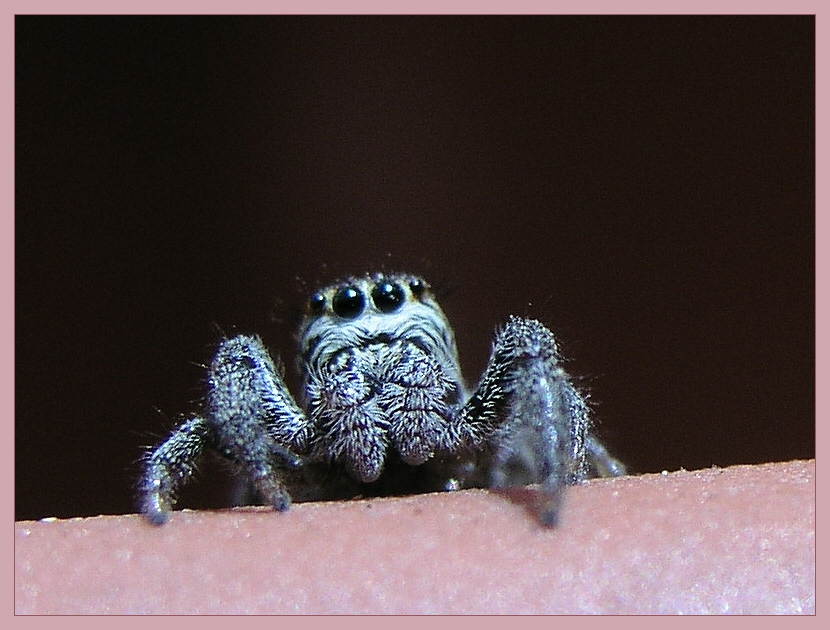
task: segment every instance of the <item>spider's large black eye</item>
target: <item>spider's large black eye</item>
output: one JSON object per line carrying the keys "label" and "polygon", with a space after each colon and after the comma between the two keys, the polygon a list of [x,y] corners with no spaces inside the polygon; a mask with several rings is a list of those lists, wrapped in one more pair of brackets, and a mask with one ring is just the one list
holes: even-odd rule
{"label": "spider's large black eye", "polygon": [[365,302],[365,298],[363,294],[357,287],[350,285],[339,287],[332,300],[332,306],[334,313],[341,317],[349,319],[353,319],[357,317],[362,313]]}
{"label": "spider's large black eye", "polygon": [[381,281],[375,285],[372,291],[372,299],[377,309],[384,313],[389,313],[398,309],[406,298],[403,289],[396,283],[385,281]]}

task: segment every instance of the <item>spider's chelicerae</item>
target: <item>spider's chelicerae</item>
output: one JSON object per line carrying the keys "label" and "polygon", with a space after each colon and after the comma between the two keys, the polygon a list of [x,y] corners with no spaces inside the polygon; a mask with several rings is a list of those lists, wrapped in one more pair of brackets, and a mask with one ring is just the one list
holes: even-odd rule
{"label": "spider's chelicerae", "polygon": [[201,415],[190,417],[145,458],[140,489],[143,513],[156,525],[167,521],[177,491],[192,475],[205,448],[212,449],[239,466],[261,501],[283,512],[293,500],[315,500],[404,494],[471,487],[499,488],[539,483],[538,514],[545,526],[556,523],[563,488],[592,476],[618,476],[625,470],[591,433],[589,410],[585,400],[562,367],[554,335],[537,320],[512,317],[497,331],[488,365],[477,386],[471,393],[462,378],[453,331],[424,279],[402,274],[377,274],[353,278],[328,286],[311,296],[299,334],[299,364],[303,388],[299,403],[291,397],[277,364],[257,336],[240,335],[221,341],[209,368],[207,397]]}

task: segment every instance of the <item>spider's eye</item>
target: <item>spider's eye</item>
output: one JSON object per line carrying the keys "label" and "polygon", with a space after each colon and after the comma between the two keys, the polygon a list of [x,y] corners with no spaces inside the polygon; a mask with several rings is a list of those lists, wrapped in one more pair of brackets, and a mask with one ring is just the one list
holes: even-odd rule
{"label": "spider's eye", "polygon": [[414,278],[409,281],[409,286],[413,296],[419,299],[421,298],[426,288],[424,281],[418,278]]}
{"label": "spider's eye", "polygon": [[376,307],[383,313],[389,313],[398,309],[404,301],[405,297],[403,289],[396,283],[384,281],[376,284],[372,290],[372,299]]}
{"label": "spider's eye", "polygon": [[309,299],[309,309],[312,314],[316,315],[320,315],[324,313],[326,305],[326,299],[324,294],[320,293],[316,293]]}
{"label": "spider's eye", "polygon": [[335,314],[341,317],[349,319],[353,319],[357,317],[362,313],[365,302],[365,298],[362,292],[357,288],[351,285],[346,285],[338,289],[333,298],[332,303],[332,307]]}

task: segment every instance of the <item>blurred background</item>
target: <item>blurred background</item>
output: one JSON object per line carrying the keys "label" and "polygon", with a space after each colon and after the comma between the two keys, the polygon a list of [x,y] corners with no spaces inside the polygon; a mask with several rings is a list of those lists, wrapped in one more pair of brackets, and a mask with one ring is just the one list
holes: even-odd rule
{"label": "blurred background", "polygon": [[[293,370],[297,314],[309,291],[335,278],[376,269],[420,272],[437,288],[456,331],[466,378],[474,383],[485,365],[496,326],[512,313],[540,318],[558,334],[571,373],[590,391],[600,436],[634,473],[814,457],[814,128],[814,17],[42,17],[16,17],[16,519],[135,512],[134,484],[143,447],[160,441],[181,415],[198,408],[206,362],[220,332],[259,332]],[[182,494],[181,507],[226,505],[227,474],[209,461],[199,480]]]}

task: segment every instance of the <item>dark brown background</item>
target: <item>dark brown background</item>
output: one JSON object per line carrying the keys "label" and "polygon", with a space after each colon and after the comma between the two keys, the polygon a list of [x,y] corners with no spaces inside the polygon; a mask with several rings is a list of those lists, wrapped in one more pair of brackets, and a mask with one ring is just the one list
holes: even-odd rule
{"label": "dark brown background", "polygon": [[[130,512],[140,447],[162,437],[178,414],[194,409],[216,330],[259,331],[291,363],[294,313],[306,286],[380,267],[420,272],[447,294],[444,307],[454,323],[468,380],[474,381],[485,364],[494,328],[511,312],[541,318],[559,334],[572,373],[586,377],[604,440],[636,472],[814,457],[814,17],[261,18],[25,17],[16,18],[16,519]],[[201,483],[184,493],[183,506],[223,505],[224,474],[208,464]]]}

